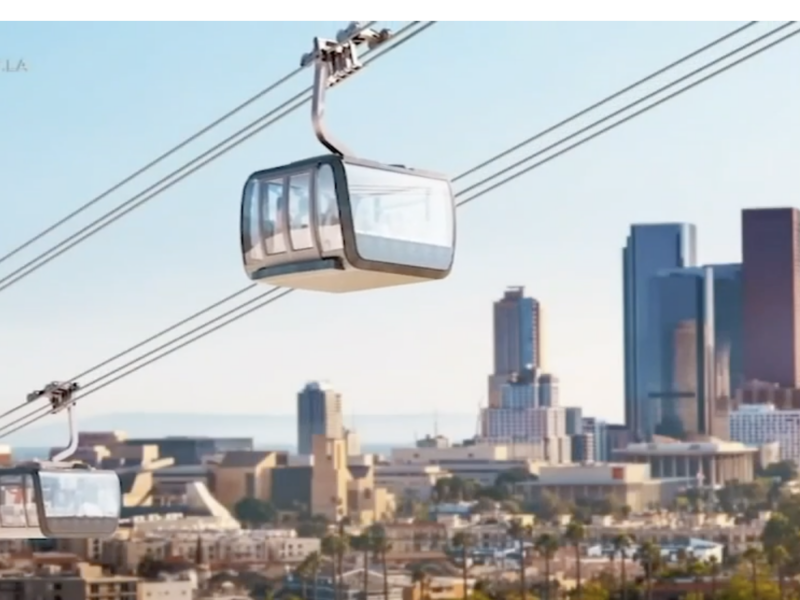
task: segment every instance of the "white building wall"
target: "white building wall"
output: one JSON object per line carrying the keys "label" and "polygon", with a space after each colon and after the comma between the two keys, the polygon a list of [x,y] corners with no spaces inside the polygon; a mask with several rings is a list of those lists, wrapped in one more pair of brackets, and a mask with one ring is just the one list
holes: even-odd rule
{"label": "white building wall", "polygon": [[730,429],[731,439],[750,446],[760,446],[778,441],[781,460],[792,460],[800,464],[800,410],[776,410],[773,405],[765,404],[763,405],[744,405],[730,414]]}

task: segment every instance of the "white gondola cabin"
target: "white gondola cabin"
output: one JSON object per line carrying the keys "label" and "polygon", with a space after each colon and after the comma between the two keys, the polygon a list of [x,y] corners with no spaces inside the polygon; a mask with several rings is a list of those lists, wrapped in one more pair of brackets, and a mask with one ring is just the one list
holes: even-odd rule
{"label": "white gondola cabin", "polygon": [[118,526],[121,504],[121,492],[119,479],[115,472],[66,467],[33,462],[0,469],[0,539],[73,538],[107,538],[114,534]]}
{"label": "white gondola cabin", "polygon": [[454,259],[455,239],[455,205],[449,180],[442,175],[333,155],[326,155],[254,173],[245,184],[241,214],[242,250],[246,272],[252,280],[284,287],[331,292],[346,292],[441,279],[450,273]]}
{"label": "white gondola cabin", "polygon": [[356,158],[327,132],[324,123],[324,92],[359,70],[358,45],[374,47],[392,36],[387,29],[377,33],[355,22],[337,35],[337,41],[315,39],[314,51],[303,57],[302,65],[315,64],[314,93],[312,97],[312,124],[318,140],[333,153],[253,173],[245,184],[241,209],[241,245],[245,269],[252,280],[282,287],[330,292],[348,292],[442,279],[450,273],[453,264],[456,238],[455,203],[449,179],[444,175]]}

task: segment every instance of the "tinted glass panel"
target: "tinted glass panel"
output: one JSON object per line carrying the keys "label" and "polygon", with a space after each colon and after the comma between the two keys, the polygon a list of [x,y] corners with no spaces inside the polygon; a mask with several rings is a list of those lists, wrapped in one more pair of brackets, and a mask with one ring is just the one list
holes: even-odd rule
{"label": "tinted glass panel", "polygon": [[28,525],[38,527],[39,523],[37,507],[36,501],[37,501],[33,476],[27,475],[24,476],[25,496],[25,509]]}
{"label": "tinted glass panel", "polygon": [[243,202],[241,233],[241,240],[245,263],[246,267],[258,267],[265,256],[264,249],[262,244],[260,228],[259,202],[260,196],[259,191],[260,183],[256,180],[250,180],[245,188]]}
{"label": "tinted glass panel", "polygon": [[389,263],[436,269],[447,269],[452,262],[455,224],[454,203],[449,182],[439,179],[431,179],[409,173],[401,173],[345,163],[348,188],[354,225],[357,252],[363,259]]}
{"label": "tinted glass panel", "polygon": [[39,475],[42,491],[45,518],[74,517],[88,518],[97,517],[118,519],[121,503],[120,482],[114,472],[102,472],[80,471],[47,472],[41,471]]}
{"label": "tinted glass panel", "polygon": [[292,176],[289,181],[289,220],[292,249],[300,250],[314,247],[312,236],[311,223],[310,191],[311,178],[309,172]]}
{"label": "tinted glass panel", "polygon": [[25,512],[24,487],[22,475],[2,475],[0,478],[0,526],[16,528],[21,527],[27,527]]}
{"label": "tinted glass panel", "polygon": [[333,171],[330,165],[324,164],[317,169],[317,185],[316,189],[317,203],[317,216],[320,241],[322,250],[342,250],[343,244],[340,223],[340,218]]}
{"label": "tinted glass panel", "polygon": [[263,225],[267,254],[273,254],[281,253],[286,251],[286,244],[283,220],[283,214],[284,210],[283,203],[284,186],[282,180],[261,181]]}

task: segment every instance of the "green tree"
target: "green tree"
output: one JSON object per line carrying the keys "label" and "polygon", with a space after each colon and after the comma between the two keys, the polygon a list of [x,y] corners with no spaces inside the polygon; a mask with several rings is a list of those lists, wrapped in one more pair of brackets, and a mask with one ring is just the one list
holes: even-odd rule
{"label": "green tree", "polygon": [[526,556],[525,541],[531,537],[532,533],[532,528],[528,526],[523,525],[521,519],[513,519],[509,525],[509,534],[517,543],[520,555],[520,569],[519,573],[520,585],[520,597],[524,600],[527,592],[526,569]]}
{"label": "green tree", "polygon": [[545,595],[546,600],[550,600],[551,584],[551,579],[550,575],[551,569],[551,562],[559,546],[558,540],[554,535],[547,533],[543,533],[537,537],[534,543],[535,548],[544,561],[544,571],[545,579],[544,583]]}
{"label": "green tree", "polygon": [[749,547],[743,554],[743,558],[749,563],[751,571],[752,598],[755,600],[759,600],[758,585],[758,566],[761,559],[761,553],[756,547]]}
{"label": "green tree", "polygon": [[718,594],[717,590],[718,586],[718,581],[720,569],[719,561],[716,556],[713,555],[708,558],[709,573],[711,577],[711,600],[716,600]]}
{"label": "green tree", "polygon": [[620,576],[620,582],[622,594],[622,600],[627,600],[628,583],[627,580],[626,561],[631,543],[631,537],[626,534],[620,534],[615,536],[612,542],[613,549],[611,555],[615,554],[619,555],[621,563]]}
{"label": "green tree", "polygon": [[651,541],[645,541],[640,547],[638,559],[642,567],[644,574],[646,596],[647,600],[651,600],[652,596],[653,580],[661,567],[661,548]]}
{"label": "green tree", "polygon": [[428,588],[430,580],[430,576],[421,565],[415,565],[411,574],[412,583],[418,587],[419,591],[419,596],[421,600],[426,600],[428,597]]}
{"label": "green tree", "polygon": [[602,585],[602,583],[598,581],[589,581],[582,587],[582,600],[610,600],[611,596],[608,587]]}
{"label": "green tree", "polygon": [[453,536],[452,545],[455,548],[460,549],[461,553],[462,567],[463,600],[468,600],[468,572],[469,566],[468,562],[469,552],[475,543],[473,536],[467,532],[458,532]]}
{"label": "green tree", "polygon": [[789,554],[785,547],[780,544],[772,549],[769,555],[769,561],[771,566],[775,569],[779,584],[780,598],[783,600],[786,596],[786,588],[785,584],[786,574],[785,568],[789,560]]}
{"label": "green tree", "polygon": [[584,524],[577,519],[573,518],[567,526],[565,530],[564,537],[565,541],[572,547],[574,551],[576,570],[576,592],[578,600],[582,600],[582,579],[581,575],[582,559],[582,545],[586,537],[586,529]]}
{"label": "green tree", "polygon": [[370,555],[373,551],[373,541],[370,529],[366,529],[359,535],[351,539],[350,544],[353,550],[363,553],[363,580],[362,584],[366,594],[368,589],[369,579],[369,559]]}
{"label": "green tree", "polygon": [[389,585],[387,559],[387,553],[392,550],[392,545],[387,537],[386,532],[383,526],[379,524],[371,525],[369,536],[371,548],[376,558],[381,562],[382,568],[383,584],[384,600],[389,600]]}
{"label": "green tree", "polygon": [[245,497],[236,503],[234,507],[234,515],[240,522],[251,528],[273,522],[277,516],[277,512],[272,504],[269,502],[250,497]]}
{"label": "green tree", "polygon": [[295,572],[301,582],[302,590],[302,598],[307,599],[307,584],[310,579],[312,583],[312,597],[317,599],[317,582],[320,565],[320,554],[315,551],[306,556],[304,560],[296,567]]}
{"label": "green tree", "polygon": [[335,596],[338,600],[340,596],[340,590],[342,583],[343,559],[348,547],[348,539],[340,533],[332,533],[325,536],[322,540],[321,545],[322,553],[331,558],[333,570],[333,577],[332,577]]}
{"label": "green tree", "polygon": [[779,480],[784,483],[798,478],[798,466],[793,460],[783,460],[776,463],[771,464],[764,468],[759,470],[758,475],[761,477],[781,479]]}

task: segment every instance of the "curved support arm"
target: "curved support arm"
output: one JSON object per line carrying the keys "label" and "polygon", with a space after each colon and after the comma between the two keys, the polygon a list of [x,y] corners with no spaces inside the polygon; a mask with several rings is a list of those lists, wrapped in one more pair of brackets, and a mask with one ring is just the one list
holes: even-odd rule
{"label": "curved support arm", "polygon": [[[340,156],[350,155],[350,151],[333,137],[328,131],[324,121],[325,111],[325,96],[331,71],[329,63],[325,60],[316,59],[315,64],[315,70],[312,101],[312,125],[317,139],[331,152]],[[321,50],[321,41],[318,37],[315,41],[314,51],[318,57]]]}
{"label": "curved support arm", "polygon": [[65,408],[68,416],[70,437],[68,445],[65,449],[57,454],[52,458],[52,462],[60,462],[68,458],[74,454],[78,448],[78,434],[75,422],[74,409],[74,405],[69,405]]}

